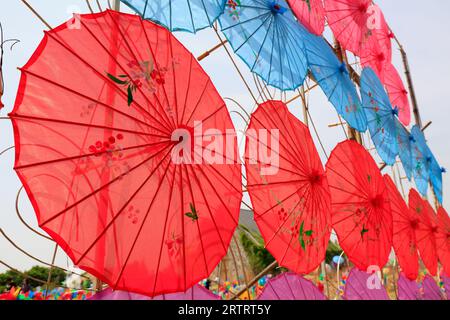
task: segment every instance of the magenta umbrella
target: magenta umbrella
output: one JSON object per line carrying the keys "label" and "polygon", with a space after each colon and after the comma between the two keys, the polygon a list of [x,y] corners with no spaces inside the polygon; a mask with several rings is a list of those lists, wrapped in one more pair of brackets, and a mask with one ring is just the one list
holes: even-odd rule
{"label": "magenta umbrella", "polygon": [[326,300],[326,298],[312,282],[294,273],[288,273],[283,273],[276,277],[268,281],[261,294],[257,300]]}
{"label": "magenta umbrella", "polygon": [[418,285],[416,281],[408,279],[403,273],[401,273],[398,280],[397,284],[398,290],[398,300],[420,300],[421,298]]}
{"label": "magenta umbrella", "polygon": [[384,287],[383,286],[381,281],[378,277],[378,275],[365,272],[361,271],[354,267],[350,272],[347,280],[344,295],[344,300],[390,300]]}
{"label": "magenta umbrella", "polygon": [[444,287],[445,293],[446,291],[447,299],[449,299],[450,301],[450,277],[447,276],[447,274],[443,273],[441,275],[441,280],[443,281]]}
{"label": "magenta umbrella", "polygon": [[422,298],[423,296],[423,300],[442,300],[442,295],[439,287],[431,276],[428,275],[427,274],[422,283],[422,287],[423,293]]}
{"label": "magenta umbrella", "polygon": [[142,295],[125,291],[114,291],[110,288],[105,289],[101,292],[94,295],[88,300],[220,300],[219,296],[214,294],[205,288],[197,284],[185,292],[167,294],[154,297],[153,299],[147,296]]}

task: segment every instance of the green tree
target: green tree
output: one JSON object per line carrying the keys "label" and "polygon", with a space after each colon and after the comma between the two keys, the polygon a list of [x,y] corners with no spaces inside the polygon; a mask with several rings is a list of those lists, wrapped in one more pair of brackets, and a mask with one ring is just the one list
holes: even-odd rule
{"label": "green tree", "polygon": [[[50,268],[39,266],[34,266],[24,274],[29,275],[29,276],[46,282],[48,279]],[[62,285],[66,278],[66,273],[62,270],[54,268],[52,270],[50,282],[49,287],[51,288],[56,287]],[[33,288],[43,285],[39,282],[32,279],[28,279],[28,284]]]}
{"label": "green tree", "polygon": [[21,285],[23,281],[23,276],[20,274],[11,270],[8,270],[0,275],[0,292],[3,292],[8,289],[12,286],[16,287]]}

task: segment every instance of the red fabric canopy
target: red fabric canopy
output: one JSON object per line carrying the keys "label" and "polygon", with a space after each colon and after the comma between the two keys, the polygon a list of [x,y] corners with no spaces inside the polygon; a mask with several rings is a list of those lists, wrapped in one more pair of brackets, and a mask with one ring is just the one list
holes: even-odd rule
{"label": "red fabric canopy", "polygon": [[[16,153],[15,168],[34,207],[40,227],[50,234],[77,265],[117,289],[149,295],[183,291],[209,275],[225,254],[238,222],[241,199],[241,165],[236,161],[226,164],[223,153],[218,151],[219,161],[188,164],[189,156],[208,153],[212,147],[206,138],[198,143],[197,138],[212,129],[231,136],[231,141],[235,142],[234,129],[224,102],[196,60],[169,31],[138,16],[107,11],[96,14],[79,16],[79,29],[73,22],[63,24],[47,33],[38,48],[24,68],[14,111],[10,114],[14,126]],[[183,143],[188,146],[195,143],[196,148],[190,154],[179,149]],[[236,143],[231,144],[229,154],[237,153]],[[172,133],[185,133],[173,141]],[[181,155],[185,161],[176,161]]]}
{"label": "red fabric canopy", "polygon": [[325,11],[322,0],[307,0],[309,1],[301,0],[287,0],[294,14],[301,23],[304,26],[312,33],[319,35],[323,34],[325,23]]}
{"label": "red fabric canopy", "polygon": [[416,280],[418,275],[419,268],[417,247],[415,234],[419,221],[416,215],[411,212],[408,207],[403,198],[398,191],[396,186],[389,175],[385,175],[384,180],[387,188],[390,201],[393,219],[393,246],[400,266],[405,276],[411,280]]}
{"label": "red fabric canopy", "polygon": [[383,267],[387,263],[391,249],[392,243],[393,226],[391,210],[389,202],[388,192],[379,169],[370,154],[360,145],[356,141],[349,140],[339,144],[333,151],[326,166],[331,193],[332,209],[332,225],[337,234],[340,245],[351,261],[361,270],[365,271],[371,266]]}
{"label": "red fabric canopy", "polygon": [[[436,235],[436,244],[438,256],[446,274],[450,274],[450,219],[447,212],[444,208],[440,207],[437,212],[438,226],[438,231]],[[448,294],[450,295],[450,291]]]}
{"label": "red fabric canopy", "polygon": [[[255,219],[263,237],[267,248],[281,265],[297,273],[308,274],[317,268],[324,259],[331,231],[330,202],[330,194],[327,181],[322,164],[307,127],[289,112],[286,105],[280,101],[269,101],[260,105],[257,110],[253,113],[247,133],[247,141],[245,155],[248,189],[255,214]],[[260,157],[261,153],[273,154],[280,162],[271,170],[266,170],[269,163]],[[271,139],[277,135],[280,139]]]}
{"label": "red fabric canopy", "polygon": [[437,221],[433,210],[428,201],[422,199],[418,192],[411,188],[409,195],[409,206],[413,213],[420,220],[416,232],[416,240],[421,259],[431,275],[435,276],[437,273],[437,265],[438,261],[436,245]]}

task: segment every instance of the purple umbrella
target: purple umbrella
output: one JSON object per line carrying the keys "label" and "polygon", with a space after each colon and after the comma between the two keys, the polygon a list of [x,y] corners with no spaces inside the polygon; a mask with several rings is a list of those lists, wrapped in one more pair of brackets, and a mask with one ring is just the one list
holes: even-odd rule
{"label": "purple umbrella", "polygon": [[390,300],[385,289],[382,284],[381,281],[376,274],[370,274],[366,272],[361,271],[354,267],[350,272],[346,284],[344,295],[344,300]]}
{"label": "purple umbrella", "polygon": [[444,289],[446,293],[448,299],[450,300],[450,277],[449,277],[444,273],[442,273],[441,276],[441,280],[442,280],[444,285]]}
{"label": "purple umbrella", "polygon": [[257,300],[326,300],[326,298],[312,282],[294,273],[283,273],[278,276],[268,281],[261,294]]}
{"label": "purple umbrella", "polygon": [[440,289],[433,278],[428,275],[427,275],[423,281],[422,283],[423,295],[423,300],[442,300],[442,297]]}
{"label": "purple umbrella", "polygon": [[[174,293],[157,296],[152,299],[154,300],[219,300],[220,298],[205,288],[199,285],[195,285],[184,293]],[[114,291],[110,288],[108,288],[88,299],[90,300],[152,300],[151,298],[146,296],[134,293],[123,291]]]}
{"label": "purple umbrella", "polygon": [[398,300],[421,300],[421,296],[420,294],[418,285],[416,281],[410,280],[401,273],[397,283],[398,289]]}

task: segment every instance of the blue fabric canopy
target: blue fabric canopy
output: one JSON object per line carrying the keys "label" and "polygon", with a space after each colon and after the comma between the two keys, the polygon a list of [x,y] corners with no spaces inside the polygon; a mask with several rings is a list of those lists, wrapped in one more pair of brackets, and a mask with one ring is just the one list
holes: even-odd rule
{"label": "blue fabric canopy", "polygon": [[362,73],[361,78],[361,90],[363,107],[367,117],[370,134],[378,153],[384,162],[389,165],[394,165],[399,151],[397,140],[397,130],[396,121],[398,110],[392,108],[389,98],[379,78],[371,68],[365,68]]}
{"label": "blue fabric canopy", "polygon": [[411,134],[413,138],[413,146],[412,150],[413,154],[413,173],[415,182],[417,189],[422,196],[427,196],[431,159],[429,156],[429,150],[426,144],[426,141],[422,131],[417,125],[412,128]]}
{"label": "blue fabric canopy", "polygon": [[307,74],[307,65],[304,47],[304,40],[307,35],[306,29],[297,22],[287,4],[284,0],[232,0],[227,2],[224,13],[219,19],[221,29],[237,55],[247,64],[251,71],[260,76],[266,83],[283,91],[295,89],[302,85]]}
{"label": "blue fabric canopy", "polygon": [[414,126],[411,133],[414,139],[415,143],[413,150],[415,163],[414,170],[414,176],[416,185],[418,190],[423,196],[427,196],[428,182],[431,182],[433,189],[438,201],[442,204],[443,199],[442,196],[442,176],[443,170],[428,146],[423,133],[418,126]]}
{"label": "blue fabric canopy", "polygon": [[321,37],[310,34],[305,42],[306,53],[308,61],[308,65],[315,80],[319,85],[337,111],[347,122],[350,126],[359,131],[363,132],[367,130],[367,119],[357,92],[355,87],[349,76],[346,65],[340,61],[326,41]]}
{"label": "blue fabric canopy", "polygon": [[184,31],[194,33],[199,30],[212,26],[213,22],[223,13],[226,0],[139,0],[120,0],[130,7],[145,19],[148,19],[165,27],[171,31]]}
{"label": "blue fabric canopy", "polygon": [[412,151],[414,138],[412,136],[404,126],[399,122],[401,121],[396,121],[397,133],[397,140],[399,148],[399,156],[408,180],[412,181],[411,180],[413,176],[413,155]]}

